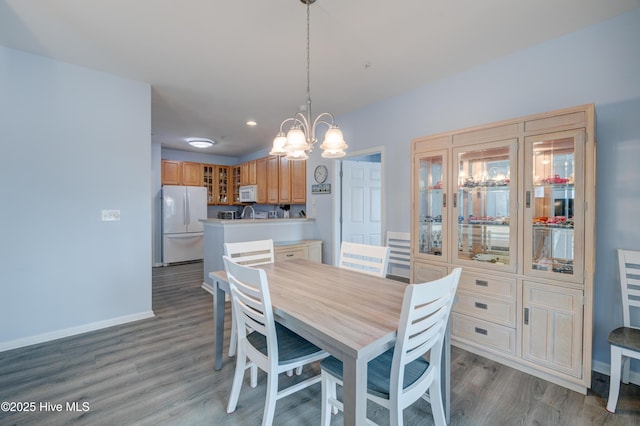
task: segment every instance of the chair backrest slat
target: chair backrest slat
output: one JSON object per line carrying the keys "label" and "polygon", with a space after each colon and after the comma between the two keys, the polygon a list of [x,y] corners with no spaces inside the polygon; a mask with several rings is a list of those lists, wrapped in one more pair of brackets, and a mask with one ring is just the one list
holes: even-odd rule
{"label": "chair backrest slat", "polygon": [[274,257],[273,240],[269,239],[265,240],[259,240],[230,243],[225,243],[224,246],[225,255],[231,257],[234,262],[245,265],[254,266],[271,263],[274,263]]}
{"label": "chair backrest slat", "polygon": [[389,247],[383,246],[376,246],[343,241],[341,245],[339,267],[381,277],[385,277],[387,272],[389,256]]}

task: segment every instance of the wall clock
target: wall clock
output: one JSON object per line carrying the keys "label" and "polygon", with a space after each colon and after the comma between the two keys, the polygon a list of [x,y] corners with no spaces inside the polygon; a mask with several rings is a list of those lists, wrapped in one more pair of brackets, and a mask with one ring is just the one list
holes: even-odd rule
{"label": "wall clock", "polygon": [[315,168],[314,175],[315,181],[318,183],[324,183],[326,180],[328,176],[328,170],[326,166],[324,165],[319,165]]}

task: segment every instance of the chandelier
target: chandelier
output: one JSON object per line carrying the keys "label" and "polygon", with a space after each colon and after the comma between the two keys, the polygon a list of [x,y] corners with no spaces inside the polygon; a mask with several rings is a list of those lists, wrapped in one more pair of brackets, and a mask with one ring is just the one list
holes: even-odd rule
{"label": "chandelier", "polygon": [[[308,160],[308,153],[312,152],[314,144],[317,143],[316,130],[321,123],[328,126],[322,143],[320,147],[323,151],[321,155],[325,158],[337,158],[345,155],[345,149],[348,148],[341,131],[338,127],[332,114],[327,112],[322,113],[312,120],[310,87],[310,5],[317,0],[299,0],[307,5],[307,87],[306,110],[298,112],[292,117],[286,119],[281,123],[279,132],[274,140],[270,155],[285,155],[288,160]],[[284,130],[289,126],[286,135]]]}

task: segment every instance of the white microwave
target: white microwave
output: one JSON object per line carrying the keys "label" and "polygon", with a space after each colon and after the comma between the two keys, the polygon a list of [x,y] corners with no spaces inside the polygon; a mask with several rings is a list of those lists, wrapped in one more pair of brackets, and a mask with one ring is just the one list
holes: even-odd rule
{"label": "white microwave", "polygon": [[239,191],[239,196],[240,202],[257,202],[257,185],[247,185],[245,186],[240,186]]}

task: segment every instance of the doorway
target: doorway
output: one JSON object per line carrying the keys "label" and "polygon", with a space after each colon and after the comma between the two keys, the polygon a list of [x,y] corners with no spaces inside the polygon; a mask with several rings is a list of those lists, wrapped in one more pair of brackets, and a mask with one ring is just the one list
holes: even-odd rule
{"label": "doorway", "polygon": [[382,172],[383,148],[379,147],[368,151],[355,152],[340,160],[337,168],[339,176],[338,197],[335,227],[334,264],[338,261],[342,241],[346,241],[374,245],[383,245],[384,213],[382,206],[384,181]]}

